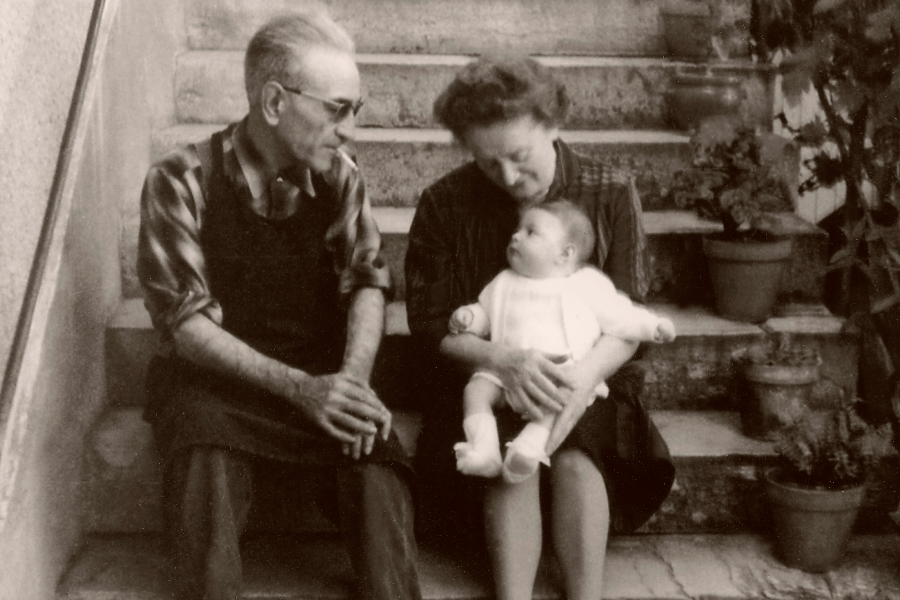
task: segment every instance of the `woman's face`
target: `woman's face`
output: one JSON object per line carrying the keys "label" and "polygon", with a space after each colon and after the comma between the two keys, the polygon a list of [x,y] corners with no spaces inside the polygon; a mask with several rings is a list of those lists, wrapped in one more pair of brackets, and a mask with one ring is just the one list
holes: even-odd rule
{"label": "woman's face", "polygon": [[558,128],[545,125],[537,121],[529,114],[513,120],[500,122],[491,125],[474,127],[466,131],[461,140],[463,144],[472,154],[477,165],[493,183],[505,190],[523,207],[539,203],[544,200],[553,181],[556,165],[556,153],[553,145],[558,136]]}

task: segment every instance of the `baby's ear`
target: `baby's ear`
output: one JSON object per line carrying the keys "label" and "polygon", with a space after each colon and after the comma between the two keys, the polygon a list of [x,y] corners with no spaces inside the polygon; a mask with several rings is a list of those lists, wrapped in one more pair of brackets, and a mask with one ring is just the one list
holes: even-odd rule
{"label": "baby's ear", "polygon": [[563,249],[561,256],[564,262],[569,262],[573,261],[577,259],[577,249],[574,244],[566,244]]}

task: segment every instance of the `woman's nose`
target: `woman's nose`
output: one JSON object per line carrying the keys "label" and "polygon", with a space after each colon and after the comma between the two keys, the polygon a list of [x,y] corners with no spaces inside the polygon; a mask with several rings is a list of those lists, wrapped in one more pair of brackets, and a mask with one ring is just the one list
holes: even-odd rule
{"label": "woman's nose", "polygon": [[519,177],[519,172],[517,167],[513,163],[507,162],[501,162],[500,165],[502,179],[504,184],[511,187],[516,183]]}

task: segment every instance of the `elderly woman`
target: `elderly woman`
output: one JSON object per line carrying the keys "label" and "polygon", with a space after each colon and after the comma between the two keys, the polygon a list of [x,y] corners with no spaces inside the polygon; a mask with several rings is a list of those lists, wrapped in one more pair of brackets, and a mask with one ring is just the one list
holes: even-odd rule
{"label": "elderly woman", "polygon": [[[535,351],[507,348],[470,334],[448,335],[448,321],[455,308],[476,301],[480,290],[506,266],[506,248],[521,213],[529,207],[565,197],[585,209],[596,229],[597,241],[592,260],[622,291],[638,302],[648,289],[640,202],[632,182],[597,161],[574,152],[558,138],[570,104],[565,88],[540,64],[527,57],[481,58],[465,66],[435,102],[435,115],[474,159],[440,179],[422,193],[411,228],[405,268],[409,325],[422,359],[424,427],[418,443],[417,465],[421,496],[421,532],[447,537],[464,530],[478,503],[483,503],[484,535],[499,600],[531,598],[542,547],[544,525],[549,525],[568,600],[600,599],[608,530],[631,532],[647,520],[668,494],[675,473],[667,448],[638,399],[643,378],[635,361],[625,366],[638,350],[638,344],[606,335],[569,371]],[[469,375],[476,370],[491,371],[503,382],[510,411],[498,416],[502,436],[516,429],[522,418],[538,418],[547,411],[559,412],[547,446],[551,467],[519,484],[462,476],[455,471],[453,444],[462,438],[462,392]],[[606,379],[611,390],[608,398],[591,403],[596,385]]]}

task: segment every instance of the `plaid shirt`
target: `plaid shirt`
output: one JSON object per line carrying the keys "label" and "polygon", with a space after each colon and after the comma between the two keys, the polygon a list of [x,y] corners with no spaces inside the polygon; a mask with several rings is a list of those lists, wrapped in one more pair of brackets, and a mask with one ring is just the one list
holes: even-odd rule
{"label": "plaid shirt", "polygon": [[[206,197],[207,186],[204,180],[202,153],[209,157],[209,140],[174,151],[152,166],[147,174],[141,196],[141,223],[138,251],[138,274],[144,293],[145,303],[155,326],[167,339],[178,325],[195,313],[201,313],[217,324],[222,324],[222,310],[218,301],[212,296],[200,237],[208,202],[215,201]],[[361,172],[347,155],[340,151],[336,156],[331,170],[323,176],[342,203],[338,217],[328,230],[324,242],[332,258],[334,268],[339,277],[341,294],[346,297],[359,287],[377,287],[391,293],[392,285],[389,267],[379,256],[381,238],[374,219]],[[245,121],[228,126],[223,135],[223,160],[226,177],[237,183],[248,203],[265,191],[264,176],[246,157],[253,154],[253,149],[246,147],[241,129],[246,126]],[[296,188],[294,192],[315,196],[310,174],[306,169],[294,169],[295,176],[288,185]]]}

